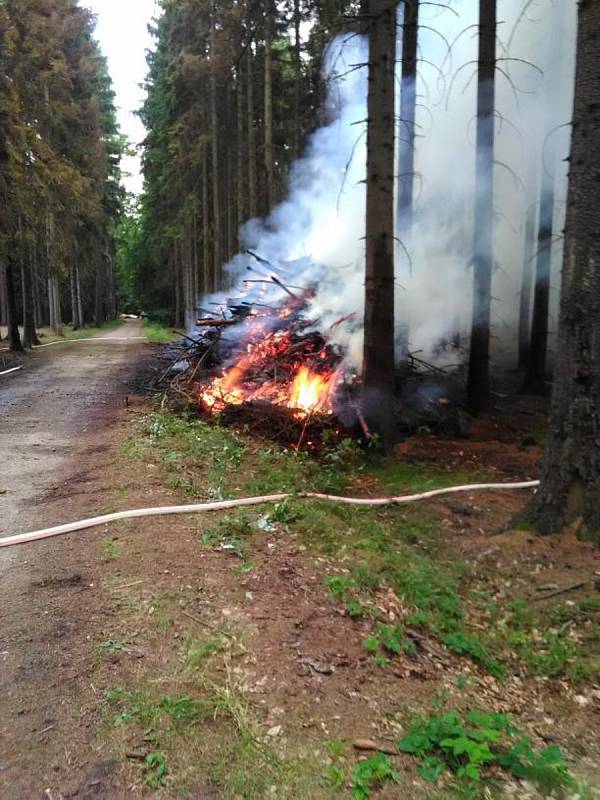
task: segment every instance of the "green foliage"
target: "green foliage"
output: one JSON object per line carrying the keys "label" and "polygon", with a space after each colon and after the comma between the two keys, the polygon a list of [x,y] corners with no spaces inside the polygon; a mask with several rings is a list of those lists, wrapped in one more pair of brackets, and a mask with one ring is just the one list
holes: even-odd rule
{"label": "green foliage", "polygon": [[[387,662],[387,658],[385,654],[392,655],[397,655],[403,653],[410,655],[416,655],[416,648],[412,640],[406,636],[402,627],[397,625],[379,625],[376,634],[369,637],[363,640],[363,645],[367,651],[373,654],[380,653],[376,663],[383,667]],[[380,649],[385,652],[379,653]]]}
{"label": "green foliage", "polygon": [[167,776],[169,771],[166,763],[164,753],[160,752],[152,752],[146,755],[144,762],[144,780],[147,786],[154,788],[159,788],[165,785]]}
{"label": "green foliage", "polygon": [[393,767],[389,757],[383,754],[379,753],[378,754],[357,763],[353,771],[352,780],[352,796],[354,800],[365,800],[370,797],[373,791],[381,786],[387,781],[398,782],[400,777],[397,772]]}
{"label": "green foliage", "polygon": [[478,662],[489,672],[496,677],[502,677],[504,674],[504,668],[501,662],[497,659],[490,656],[488,650],[475,635],[462,630],[456,630],[442,635],[441,640],[452,652],[463,655],[468,655],[474,660]]}
{"label": "green foliage", "polygon": [[361,603],[358,597],[358,583],[354,578],[344,575],[336,575],[330,577],[325,580],[326,584],[335,598],[343,602],[345,610],[348,616],[354,619],[357,619],[369,614],[373,613],[371,609]]}
{"label": "green foliage", "polygon": [[173,331],[170,327],[164,325],[160,322],[148,319],[144,319],[143,325],[144,333],[148,341],[155,343],[169,343],[179,338],[178,334]]}
{"label": "green foliage", "polygon": [[398,741],[399,749],[420,758],[419,775],[428,781],[435,782],[442,773],[448,770],[458,778],[477,782],[481,780],[483,770],[493,766],[502,768],[517,778],[525,778],[538,786],[545,794],[551,790],[558,791],[574,785],[560,748],[553,745],[536,750],[529,739],[521,735],[508,715],[493,712],[468,711],[463,713],[455,710],[446,713],[415,718],[410,725],[407,735]]}
{"label": "green foliage", "polygon": [[[98,323],[111,314],[110,284],[106,274],[106,257],[112,249],[112,237],[123,199],[118,165],[125,145],[117,127],[114,99],[107,64],[94,37],[94,18],[91,12],[78,4],[59,0],[41,2],[8,0],[1,4],[0,39],[0,184],[3,188],[3,211],[0,223],[0,258],[29,259],[33,248],[43,253],[48,275],[57,279],[59,292],[66,284],[70,269],[77,264],[83,318],[99,317]],[[96,284],[100,290],[97,305],[95,299]]]}

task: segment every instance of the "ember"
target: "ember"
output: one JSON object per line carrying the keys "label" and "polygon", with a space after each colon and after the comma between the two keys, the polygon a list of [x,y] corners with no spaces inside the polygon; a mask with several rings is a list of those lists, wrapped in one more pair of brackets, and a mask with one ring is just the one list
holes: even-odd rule
{"label": "ember", "polygon": [[[194,334],[188,338],[185,368],[171,383],[172,388],[206,413],[219,416],[223,423],[248,425],[294,446],[310,447],[326,428],[340,428],[336,418],[341,406],[350,403],[351,384],[342,367],[344,353],[322,333],[315,330],[317,320],[307,318],[307,309],[315,291],[311,288],[290,287],[282,278],[271,275],[268,282],[284,292],[280,303],[265,304],[262,289],[250,288],[244,298],[230,300],[211,313],[203,309]],[[249,282],[255,288],[261,282]]]}
{"label": "ember", "polygon": [[[226,406],[258,401],[292,409],[297,417],[315,413],[332,413],[331,397],[339,378],[335,363],[339,358],[339,354],[333,352],[319,334],[300,335],[292,330],[279,330],[263,335],[265,325],[254,314],[246,326],[246,336],[251,338],[246,343],[246,351],[207,386],[203,387],[199,393],[200,402],[212,412],[222,412]],[[279,321],[287,320],[291,323],[292,314],[289,308],[283,308],[289,313],[276,315]]]}

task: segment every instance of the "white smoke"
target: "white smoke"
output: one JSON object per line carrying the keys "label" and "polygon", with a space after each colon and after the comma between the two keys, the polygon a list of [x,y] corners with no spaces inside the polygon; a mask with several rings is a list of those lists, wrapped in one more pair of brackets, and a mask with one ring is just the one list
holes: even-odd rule
{"label": "white smoke", "polygon": [[[409,348],[431,354],[441,342],[456,333],[468,334],[471,316],[477,48],[477,4],[469,0],[456,0],[447,7],[421,6],[417,95],[414,219],[410,233],[396,252],[396,318],[399,331],[407,330]],[[243,244],[282,269],[288,283],[301,286],[315,283],[319,287],[309,310],[323,333],[339,318],[356,311],[355,321],[336,327],[334,337],[346,346],[351,362],[360,365],[362,345],[361,319],[363,311],[367,69],[367,44],[364,38],[349,33],[331,43],[324,63],[329,88],[327,106],[332,122],[312,135],[304,156],[291,169],[288,196],[265,220],[250,220],[242,229]],[[569,146],[573,88],[576,11],[573,0],[537,0],[524,7],[524,0],[500,0],[496,106],[497,110],[494,188],[494,243],[496,267],[493,279],[492,330],[494,354],[514,361],[520,285],[524,256],[524,233],[526,210],[539,204],[539,183],[543,169],[556,177],[555,235],[562,231],[566,191],[566,162]],[[269,269],[244,253],[225,267],[240,281],[253,277],[246,268],[250,265],[267,276]],[[280,288],[256,283],[248,298],[275,303],[285,298]],[[551,314],[557,305],[561,244],[558,240],[553,247]]]}

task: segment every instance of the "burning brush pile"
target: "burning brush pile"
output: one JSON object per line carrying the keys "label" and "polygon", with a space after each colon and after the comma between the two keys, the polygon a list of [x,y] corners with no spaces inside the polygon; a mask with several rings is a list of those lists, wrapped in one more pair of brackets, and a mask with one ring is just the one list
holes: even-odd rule
{"label": "burning brush pile", "polygon": [[[358,406],[358,387],[356,375],[345,367],[343,349],[330,341],[331,337],[316,330],[318,321],[306,316],[315,289],[288,286],[276,273],[257,280],[247,280],[248,295],[215,305],[213,313],[203,308],[194,335],[187,338],[185,368],[171,383],[173,391],[199,407],[202,414],[218,417],[222,424],[235,426],[298,448],[315,449],[326,430],[335,435],[362,425],[364,434],[369,434]],[[272,301],[273,293],[269,291],[270,303],[261,302],[266,293],[255,288],[268,285],[278,288],[282,296],[279,304]],[[344,317],[336,325],[345,323]]]}

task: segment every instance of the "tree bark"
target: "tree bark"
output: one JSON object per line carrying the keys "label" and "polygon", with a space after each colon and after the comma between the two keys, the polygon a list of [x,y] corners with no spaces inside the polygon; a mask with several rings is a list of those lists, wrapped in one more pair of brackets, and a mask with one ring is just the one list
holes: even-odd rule
{"label": "tree bark", "polygon": [[70,270],[70,289],[71,299],[72,321],[72,325],[74,330],[81,328],[81,321],[79,315],[79,310],[77,300],[77,296],[76,277],[75,273],[76,269],[75,264],[73,263]]}
{"label": "tree bark", "polygon": [[11,351],[22,352],[23,348],[18,327],[14,269],[13,265],[10,258],[4,263],[4,279],[5,293],[7,305],[7,321],[9,345]]}
{"label": "tree bark", "polygon": [[213,230],[213,283],[215,291],[219,287],[222,261],[222,232],[219,175],[219,148],[218,137],[219,133],[217,103],[217,87],[215,57],[215,41],[214,20],[211,41],[210,103],[211,127],[212,171]]}
{"label": "tree bark", "polygon": [[293,158],[297,159],[300,155],[302,136],[301,107],[302,81],[301,34],[301,0],[294,0],[293,5],[294,49],[294,118],[292,152]]}
{"label": "tree bark", "polygon": [[393,415],[394,373],[394,212],[393,207],[394,183],[396,3],[389,0],[371,0],[369,7],[370,22],[367,151],[366,248],[364,341],[363,355],[364,409],[371,426],[380,433],[386,445],[391,442],[394,430]]}
{"label": "tree bark", "polygon": [[[534,298],[530,343],[525,382],[525,390],[531,393],[542,394],[547,393],[546,365],[549,311],[550,273],[551,266],[555,186],[554,177],[544,168],[543,174],[540,199]],[[554,158],[548,153],[548,164],[554,164]]]}
{"label": "tree bark", "polygon": [[58,277],[51,274],[48,278],[49,294],[49,303],[51,307],[51,327],[54,333],[59,336],[63,336],[63,331],[62,312],[60,298],[60,287]]}
{"label": "tree bark", "polygon": [[236,208],[236,222],[238,247],[242,248],[239,234],[240,229],[246,218],[245,188],[246,188],[244,161],[246,150],[246,145],[244,139],[244,86],[241,62],[237,72],[236,92],[237,138],[237,166],[236,195],[237,199]]}
{"label": "tree bark", "polygon": [[412,224],[414,176],[416,96],[417,59],[419,12],[419,0],[405,0],[403,27],[400,107],[398,143],[398,183],[396,221],[397,235],[401,238],[409,234]]}
{"label": "tree bark", "polygon": [[247,106],[248,128],[247,144],[248,148],[247,160],[248,162],[248,211],[250,219],[256,217],[257,213],[257,186],[256,163],[256,141],[255,120],[254,97],[254,83],[252,49],[252,43],[249,41],[247,52]]}
{"label": "tree bark", "polygon": [[[536,207],[533,203],[527,208],[524,241],[524,253],[519,308],[518,353],[518,365],[520,369],[525,369],[528,363],[529,355],[531,307],[531,290],[533,275],[533,267],[536,215]],[[530,181],[529,186],[534,185]]]}
{"label": "tree bark", "polygon": [[75,263],[75,284],[76,294],[78,313],[79,320],[82,327],[86,324],[86,320],[84,316],[83,309],[81,286],[79,266]]}
{"label": "tree bark", "polygon": [[484,409],[489,402],[489,356],[492,270],[493,266],[493,176],[494,154],[496,40],[496,0],[479,0],[479,36],[475,196],[473,271],[473,303],[467,390],[469,407],[476,413]]}
{"label": "tree bark", "polygon": [[549,434],[542,466],[540,487],[523,515],[542,533],[558,532],[566,525],[579,522],[581,531],[600,543],[600,241],[600,162],[597,155],[600,151],[600,71],[598,67],[600,60],[600,5],[594,0],[579,0],[577,53],[574,110],[561,297],[553,394],[549,422]]}
{"label": "tree bark", "polygon": [[273,124],[273,100],[272,96],[273,68],[272,46],[273,40],[273,0],[265,0],[264,22],[265,32],[264,77],[264,157],[265,179],[265,214],[269,213],[274,203]]}
{"label": "tree bark", "polygon": [[32,264],[30,259],[23,258],[21,266],[22,285],[23,325],[23,344],[26,349],[30,349],[33,345],[37,345],[40,343],[36,332],[34,306]]}
{"label": "tree bark", "polygon": [[210,246],[209,198],[209,189],[208,185],[209,181],[208,170],[208,154],[204,160],[203,164],[202,179],[202,203],[203,225],[203,266],[204,286],[207,293],[211,291],[217,291],[213,281],[213,272],[211,267]]}

